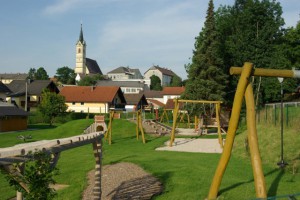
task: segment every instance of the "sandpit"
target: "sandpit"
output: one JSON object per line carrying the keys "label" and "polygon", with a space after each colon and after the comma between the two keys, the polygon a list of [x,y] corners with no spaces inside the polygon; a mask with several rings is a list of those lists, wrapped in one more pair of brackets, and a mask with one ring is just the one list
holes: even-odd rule
{"label": "sandpit", "polygon": [[172,151],[191,152],[210,153],[222,153],[222,149],[219,143],[218,139],[203,139],[185,138],[176,138],[171,148],[169,145],[169,143],[170,141],[165,142],[165,146],[157,148],[156,149],[156,150],[161,151]]}

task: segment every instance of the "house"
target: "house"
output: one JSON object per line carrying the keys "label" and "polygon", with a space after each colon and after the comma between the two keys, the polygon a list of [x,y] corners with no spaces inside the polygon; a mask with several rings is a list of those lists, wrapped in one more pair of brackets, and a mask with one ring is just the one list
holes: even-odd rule
{"label": "house", "polygon": [[125,107],[126,101],[120,87],[114,86],[66,86],[61,89],[60,94],[65,97],[65,101],[68,107],[68,111],[72,112],[81,113],[107,113],[111,110],[116,110],[121,109],[122,111]]}
{"label": "house", "polygon": [[153,99],[147,99],[148,105],[150,108],[151,109],[159,109],[164,107],[166,105],[161,102],[157,100]]}
{"label": "house", "polygon": [[8,94],[11,92],[7,86],[0,81],[0,102],[3,101],[5,101]]}
{"label": "house", "polygon": [[18,108],[13,105],[8,103],[0,102],[0,132],[11,131],[27,130],[27,121],[28,113],[23,110]]}
{"label": "house", "polygon": [[4,84],[8,84],[12,82],[14,80],[21,80],[25,81],[28,77],[28,74],[24,73],[3,73],[5,74],[0,74],[0,81]]}
{"label": "house", "polygon": [[137,94],[124,94],[124,96],[126,100],[126,105],[125,107],[126,111],[133,112],[140,110],[138,109],[143,109],[143,111],[148,104],[144,94],[143,93],[139,93]]}
{"label": "house", "polygon": [[119,80],[136,79],[143,79],[142,75],[141,74],[139,69],[132,69],[128,67],[123,67],[121,66],[107,73],[108,78],[110,78],[112,80]]}
{"label": "house", "polygon": [[75,79],[76,81],[80,81],[84,76],[89,75],[93,75],[98,74],[103,75],[103,74],[96,60],[91,59],[86,57],[86,43],[84,39],[83,34],[82,26],[81,24],[81,29],[80,31],[79,38],[76,44],[76,65],[74,71],[77,74]]}
{"label": "house", "polygon": [[143,92],[145,93],[144,94],[147,100],[156,100],[162,103],[163,103],[163,96],[162,91],[148,90]]}
{"label": "house", "polygon": [[148,90],[143,92],[145,93],[144,94],[147,100],[148,104],[148,109],[152,110],[154,109],[158,109],[163,107],[166,105],[163,102],[163,96],[162,91]]}
{"label": "house", "polygon": [[180,98],[180,96],[184,93],[185,89],[185,87],[164,87],[162,92],[163,98],[163,103],[166,104],[168,100],[169,99]]}
{"label": "house", "polygon": [[123,93],[126,94],[137,94],[143,91],[149,90],[149,86],[140,81],[119,81],[103,80],[99,80],[98,82],[97,80],[96,86],[116,86],[120,87]]}
{"label": "house", "polygon": [[[6,86],[10,89],[11,93],[7,95],[6,101],[10,103],[12,103],[16,105],[20,108],[22,108],[28,111],[31,111],[36,109],[41,101],[41,97],[43,89],[48,89],[49,91],[59,93],[59,91],[55,84],[54,85],[53,81],[47,80],[33,80],[29,81],[21,80],[15,80]],[[25,109],[26,105],[27,103],[27,109]]]}
{"label": "house", "polygon": [[159,77],[161,81],[161,85],[163,86],[167,86],[170,85],[171,81],[173,77],[173,76],[177,76],[172,70],[164,68],[162,68],[158,66],[152,66],[151,68],[147,70],[144,74],[144,79],[149,80],[150,80],[151,76],[154,75]]}

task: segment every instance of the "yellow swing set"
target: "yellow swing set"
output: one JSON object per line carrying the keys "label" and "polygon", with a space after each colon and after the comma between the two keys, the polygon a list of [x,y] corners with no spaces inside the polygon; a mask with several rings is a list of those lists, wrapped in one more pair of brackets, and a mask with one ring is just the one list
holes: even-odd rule
{"label": "yellow swing set", "polygon": [[234,99],[231,117],[230,118],[226,140],[221,157],[218,164],[213,180],[211,184],[207,199],[210,200],[216,199],[221,182],[222,178],[224,174],[230,158],[236,131],[237,129],[244,95],[245,96],[246,106],[246,111],[248,134],[248,138],[250,150],[250,154],[253,172],[255,188],[256,192],[256,197],[262,199],[266,199],[267,195],[266,186],[261,160],[258,143],[255,115],[255,107],[253,91],[252,85],[249,81],[251,76],[275,77],[290,78],[300,78],[300,71],[292,70],[286,70],[264,69],[260,68],[253,69],[253,63],[246,62],[243,67],[231,67],[230,72],[231,75],[240,75],[240,77]]}

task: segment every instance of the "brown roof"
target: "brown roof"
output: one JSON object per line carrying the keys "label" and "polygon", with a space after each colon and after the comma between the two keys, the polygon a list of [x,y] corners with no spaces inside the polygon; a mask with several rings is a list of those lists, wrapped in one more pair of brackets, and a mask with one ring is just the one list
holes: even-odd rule
{"label": "brown roof", "polygon": [[0,117],[9,116],[28,116],[28,113],[25,111],[19,108],[12,106],[0,106]]}
{"label": "brown roof", "polygon": [[148,90],[144,90],[144,94],[146,98],[163,98],[162,91]]}
{"label": "brown roof", "polygon": [[185,87],[164,87],[162,93],[164,95],[180,95],[185,91]]}
{"label": "brown roof", "polygon": [[61,89],[61,90],[60,94],[66,97],[66,102],[105,102],[112,102],[114,98],[118,93],[122,93],[120,89],[120,87],[114,86],[66,86]]}
{"label": "brown roof", "polygon": [[144,74],[145,74],[150,70],[158,70],[164,75],[171,76],[172,77],[176,75],[172,70],[165,68],[164,68],[157,66],[152,66],[151,68],[147,70]]}
{"label": "brown roof", "polygon": [[[174,109],[175,106],[174,99],[168,99],[166,105],[165,104],[165,109]],[[179,108],[180,110],[184,108],[184,103],[183,102],[179,102]]]}
{"label": "brown roof", "polygon": [[124,94],[125,100],[126,98],[126,103],[129,105],[137,105],[141,103],[143,105],[148,105],[147,101],[144,95],[145,94],[139,93],[137,94]]}
{"label": "brown roof", "polygon": [[165,105],[165,104],[157,100],[153,99],[148,99],[147,101],[152,104],[155,105],[157,105],[159,107],[164,107]]}

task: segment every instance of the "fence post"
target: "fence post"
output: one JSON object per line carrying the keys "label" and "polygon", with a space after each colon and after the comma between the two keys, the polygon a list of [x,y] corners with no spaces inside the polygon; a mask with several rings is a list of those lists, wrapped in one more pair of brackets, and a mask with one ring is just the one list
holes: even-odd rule
{"label": "fence post", "polygon": [[276,104],[274,104],[274,124],[276,127],[276,119],[277,121],[276,116]]}
{"label": "fence post", "polygon": [[289,118],[288,113],[288,109],[289,105],[287,103],[286,108],[286,126],[288,127]]}

